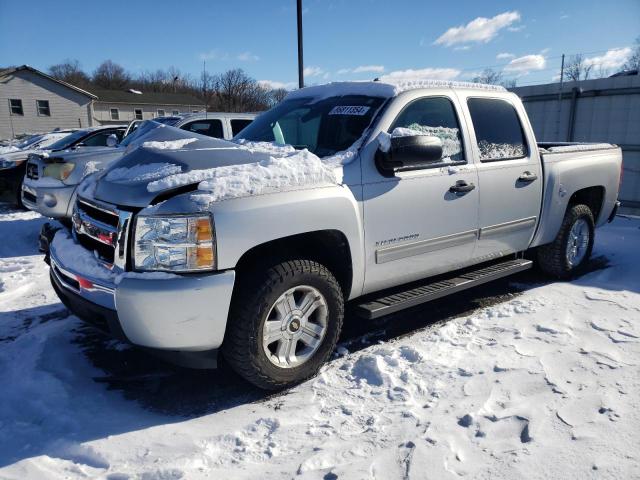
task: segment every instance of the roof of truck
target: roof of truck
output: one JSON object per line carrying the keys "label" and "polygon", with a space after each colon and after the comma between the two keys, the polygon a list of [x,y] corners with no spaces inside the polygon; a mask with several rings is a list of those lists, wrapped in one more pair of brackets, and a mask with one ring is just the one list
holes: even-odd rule
{"label": "roof of truck", "polygon": [[381,80],[367,81],[337,82],[307,87],[290,92],[286,99],[309,97],[318,98],[325,98],[348,95],[364,95],[391,98],[405,91],[421,89],[439,89],[446,88],[506,92],[507,90],[502,86],[468,82],[422,79],[396,81],[392,79],[383,77]]}

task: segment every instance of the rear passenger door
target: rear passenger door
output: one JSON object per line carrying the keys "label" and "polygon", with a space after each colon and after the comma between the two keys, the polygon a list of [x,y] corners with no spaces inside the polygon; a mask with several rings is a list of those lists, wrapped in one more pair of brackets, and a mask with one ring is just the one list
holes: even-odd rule
{"label": "rear passenger door", "polygon": [[203,119],[189,122],[182,126],[181,129],[216,138],[224,138],[224,134],[222,121],[219,119]]}
{"label": "rear passenger door", "polygon": [[519,102],[513,102],[508,98],[492,98],[488,96],[470,96],[461,102],[467,109],[472,126],[471,133],[477,160],[480,192],[479,201],[479,236],[474,255],[477,260],[505,255],[527,249],[534,234],[540,212],[542,191],[542,175],[540,159],[526,114]]}

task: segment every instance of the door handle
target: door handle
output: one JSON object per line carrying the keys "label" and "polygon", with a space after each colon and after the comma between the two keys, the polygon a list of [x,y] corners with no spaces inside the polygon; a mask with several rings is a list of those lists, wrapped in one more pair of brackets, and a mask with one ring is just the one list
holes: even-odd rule
{"label": "door handle", "polygon": [[468,184],[463,180],[458,180],[455,185],[453,185],[449,188],[449,192],[457,194],[465,194],[475,189],[475,185],[472,183]]}
{"label": "door handle", "polygon": [[518,179],[518,181],[527,183],[535,181],[538,177],[537,175],[532,173],[528,171],[525,171]]}

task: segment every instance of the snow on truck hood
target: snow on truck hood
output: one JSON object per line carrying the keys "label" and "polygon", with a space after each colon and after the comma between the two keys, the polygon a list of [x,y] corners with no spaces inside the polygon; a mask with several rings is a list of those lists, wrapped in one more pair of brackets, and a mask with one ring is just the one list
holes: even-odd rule
{"label": "snow on truck hood", "polygon": [[[349,161],[356,155],[354,148],[333,157],[321,159],[307,150],[296,150],[292,147],[250,142],[237,143],[199,135],[169,126],[157,129],[145,136],[140,146],[124,156],[99,175],[99,180],[92,186],[93,195],[97,200],[137,207],[146,207],[160,194],[191,185],[197,185],[199,203],[312,186],[337,184],[341,182],[340,165]],[[88,192],[86,186],[81,191]]]}

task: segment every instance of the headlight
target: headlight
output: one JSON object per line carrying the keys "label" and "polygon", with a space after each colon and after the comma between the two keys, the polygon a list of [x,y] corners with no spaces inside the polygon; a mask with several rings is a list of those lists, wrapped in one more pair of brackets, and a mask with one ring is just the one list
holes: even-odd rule
{"label": "headlight", "polygon": [[140,216],[136,219],[134,242],[134,266],[137,271],[160,271],[183,272],[209,270],[214,269],[216,264],[214,245],[214,234],[210,215],[195,215],[193,216],[167,216],[163,217],[149,216]]}
{"label": "headlight", "polygon": [[53,163],[45,166],[43,173],[43,177],[49,177],[60,180],[64,180],[67,179],[75,167],[75,164],[69,163]]}

